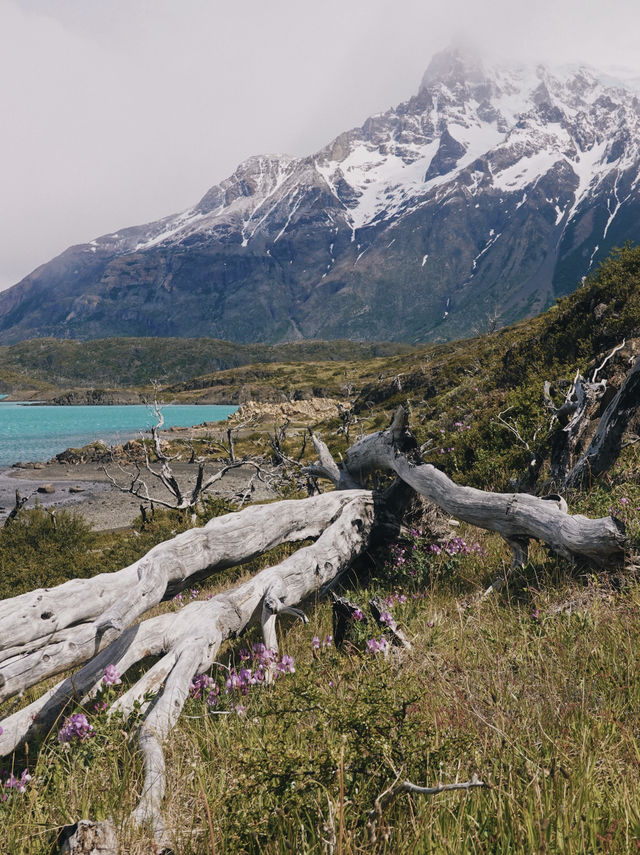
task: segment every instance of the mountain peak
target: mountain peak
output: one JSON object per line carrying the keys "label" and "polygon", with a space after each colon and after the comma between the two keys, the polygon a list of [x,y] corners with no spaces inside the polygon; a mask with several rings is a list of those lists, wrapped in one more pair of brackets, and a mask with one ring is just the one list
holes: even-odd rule
{"label": "mountain peak", "polygon": [[486,78],[484,66],[480,52],[473,46],[459,42],[434,55],[425,72],[422,79],[420,89],[427,89],[435,83],[441,82],[447,84],[454,82],[479,83],[483,82]]}

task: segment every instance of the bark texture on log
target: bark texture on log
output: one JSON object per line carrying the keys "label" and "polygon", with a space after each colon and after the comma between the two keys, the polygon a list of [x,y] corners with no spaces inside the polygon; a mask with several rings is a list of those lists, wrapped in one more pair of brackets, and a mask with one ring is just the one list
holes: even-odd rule
{"label": "bark texture on log", "polygon": [[617,459],[621,450],[623,435],[640,404],[640,356],[627,375],[622,386],[606,408],[600,420],[595,434],[587,450],[565,479],[565,485],[569,487],[577,487],[594,477],[609,469]]}
{"label": "bark texture on log", "polygon": [[623,525],[611,517],[591,519],[581,515],[569,515],[559,501],[550,501],[525,493],[498,494],[458,485],[432,465],[412,461],[403,450],[416,445],[407,429],[407,416],[403,408],[399,408],[389,429],[366,437],[350,448],[345,457],[344,466],[354,476],[360,477],[376,469],[390,469],[415,490],[432,501],[448,514],[466,522],[502,535],[512,548],[516,565],[525,562],[529,539],[542,540],[558,554],[568,558],[584,558],[600,566],[620,563],[624,556],[625,537]]}
{"label": "bark texture on log", "polygon": [[88,820],[81,820],[73,826],[64,829],[61,842],[60,855],[118,855],[118,846],[115,827],[111,820],[105,820],[101,822],[95,822]]}
{"label": "bark texture on log", "polygon": [[106,646],[149,609],[164,599],[220,570],[244,563],[285,542],[295,542],[319,536],[353,498],[353,494],[334,492],[303,499],[279,502],[275,512],[272,504],[253,506],[242,511],[215,518],[201,528],[192,529],[156,546],[135,563],[119,571],[90,578],[73,580],[51,589],[41,589],[0,602],[0,702],[46,678],[78,666]]}

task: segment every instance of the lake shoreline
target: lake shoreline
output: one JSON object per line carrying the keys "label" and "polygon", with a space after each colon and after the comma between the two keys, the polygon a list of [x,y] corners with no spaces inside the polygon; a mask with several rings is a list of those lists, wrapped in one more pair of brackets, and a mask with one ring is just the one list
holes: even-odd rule
{"label": "lake shoreline", "polygon": [[[73,407],[45,404],[41,406],[4,400],[0,401],[0,469],[8,468],[18,462],[48,461],[69,448],[77,449],[101,442],[106,447],[121,445],[145,434],[159,421],[153,408],[147,405],[127,406],[87,406]],[[187,432],[196,431],[198,425],[212,426],[226,421],[237,409],[232,405],[227,407],[177,404],[161,406],[164,429],[176,435],[184,425]]]}
{"label": "lake shoreline", "polygon": [[[142,432],[133,430],[121,432],[128,435],[111,444],[97,440],[75,448],[68,446],[47,459],[6,462],[0,464],[0,527],[16,503],[16,490],[23,496],[30,496],[25,508],[33,508],[36,502],[45,509],[68,509],[78,513],[96,530],[112,530],[130,526],[140,513],[141,499],[115,488],[104,470],[105,464],[101,457],[107,460],[107,468],[120,483],[129,485],[131,479],[115,464],[109,465],[112,449],[117,459],[122,457],[122,445],[139,439]],[[226,428],[226,419],[202,422],[193,426],[175,425],[162,429],[160,435],[167,440],[194,439]],[[230,498],[247,485],[254,470],[250,467],[241,467],[227,474],[209,494]],[[195,481],[198,465],[177,461],[171,465],[183,488]],[[162,487],[158,493],[153,476],[149,475],[150,493],[165,501],[171,498]],[[271,491],[258,483],[255,495],[257,500],[271,498]],[[207,464],[207,473],[219,471],[223,464],[213,461]],[[73,452],[87,448],[86,461]],[[11,403],[5,398],[0,403]]]}
{"label": "lake shoreline", "polygon": [[[101,531],[129,527],[140,513],[141,499],[121,491],[112,485],[101,464],[92,462],[72,464],[49,461],[37,464],[38,468],[11,468],[0,472],[0,527],[14,506],[16,490],[31,497],[26,508],[33,508],[35,501],[46,509],[67,509],[77,513],[96,530]],[[255,471],[250,465],[230,471],[207,495],[229,499],[245,488]],[[193,484],[198,468],[196,464],[176,462],[171,466],[181,485]],[[262,482],[256,481],[251,501],[261,501],[273,498],[275,494]],[[130,483],[125,474],[115,466],[111,466],[112,476],[122,484]],[[150,485],[154,479],[149,476],[150,492],[159,498],[170,499],[169,494]],[[207,474],[217,472],[225,465],[216,461],[207,464]],[[48,493],[37,490],[51,486],[54,492]]]}

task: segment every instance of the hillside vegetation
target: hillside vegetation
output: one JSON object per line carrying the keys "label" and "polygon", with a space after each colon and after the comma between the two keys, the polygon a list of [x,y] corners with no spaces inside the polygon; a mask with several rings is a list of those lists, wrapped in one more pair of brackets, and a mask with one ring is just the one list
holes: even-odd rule
{"label": "hillside vegetation", "polygon": [[92,341],[60,340],[48,338],[26,341],[13,345],[0,347],[0,393],[33,390],[47,391],[66,388],[109,388],[148,387],[151,382],[174,383],[188,380],[197,375],[253,363],[304,362],[365,359],[408,351],[411,346],[398,343],[364,343],[345,341],[304,341],[278,345],[246,344],[210,339],[148,338],[111,338]]}
{"label": "hillside vegetation", "polygon": [[[352,569],[340,591],[369,615],[367,600],[377,595],[413,643],[412,649],[384,655],[382,635],[370,619],[355,625],[349,643],[339,652],[332,643],[331,607],[325,599],[306,604],[309,625],[282,620],[279,652],[290,656],[272,688],[236,681],[241,668],[256,668],[259,634],[255,630],[222,649],[210,684],[195,684],[183,716],[166,743],[169,782],[164,811],[179,855],[209,853],[352,853],[484,855],[540,852],[578,855],[640,851],[640,672],[636,664],[640,635],[640,586],[635,565],[640,535],[640,446],[635,422],[616,466],[586,491],[566,494],[570,512],[596,517],[613,513],[626,524],[631,551],[625,570],[608,574],[558,558],[541,546],[532,548],[527,566],[510,575],[511,554],[500,537],[468,526],[426,520]],[[340,368],[344,399],[353,402],[352,416],[316,426],[337,456],[360,433],[383,427],[399,402],[410,406],[410,421],[426,457],[459,481],[489,490],[522,489],[546,492],[550,413],[545,409],[542,381],[555,383],[557,401],[578,367],[586,377],[623,338],[628,343],[611,358],[603,372],[615,387],[626,373],[640,345],[640,248],[627,247],[614,255],[583,287],[540,317],[485,336]],[[83,709],[96,733],[86,740],[56,741],[56,734],[10,759],[5,772],[7,799],[0,803],[0,831],[6,852],[54,852],[56,829],[83,816],[115,819],[123,854],[151,853],[148,835],[128,823],[143,780],[138,756],[124,745],[122,720],[106,718],[103,705],[139,677],[137,672],[108,687]],[[44,512],[21,514],[19,527],[0,530],[0,560],[14,592],[74,575],[121,567],[188,523],[176,514],[159,514],[127,535],[95,535],[60,515],[55,531]],[[474,773],[490,787],[431,796],[402,794],[376,814],[375,800],[399,779],[425,786],[471,780]],[[241,569],[233,568],[156,611],[179,610],[189,598],[203,599],[286,555],[282,547]],[[244,431],[237,450],[273,453],[258,427]],[[292,396],[304,381],[306,366],[287,376],[281,393]],[[78,540],[66,563],[58,556],[65,530]],[[295,455],[301,448],[300,427],[287,432],[285,451]],[[497,576],[509,580],[498,594],[477,598]],[[226,509],[210,502],[198,522]],[[330,368],[313,366],[313,387]]]}

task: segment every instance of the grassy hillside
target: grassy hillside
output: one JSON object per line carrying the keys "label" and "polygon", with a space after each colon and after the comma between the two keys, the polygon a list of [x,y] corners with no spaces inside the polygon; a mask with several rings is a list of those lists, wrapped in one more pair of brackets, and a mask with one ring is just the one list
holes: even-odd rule
{"label": "grassy hillside", "polygon": [[346,341],[306,341],[274,346],[262,345],[246,345],[210,339],[111,338],[87,342],[71,340],[41,339],[0,347],[0,393],[26,389],[40,389],[78,387],[82,388],[147,386],[153,379],[163,383],[174,383],[187,380],[197,375],[252,363],[328,361],[364,359],[408,351],[410,346],[396,343],[361,343]]}
{"label": "grassy hillside", "polygon": [[[508,576],[511,552],[499,537],[462,525],[439,538],[418,528],[359,564],[342,583],[345,594],[364,608],[371,595],[380,597],[413,642],[413,650],[387,655],[373,651],[381,636],[370,622],[356,625],[349,647],[339,653],[332,644],[330,608],[326,601],[307,603],[308,625],[281,620],[280,653],[293,655],[296,671],[282,674],[271,688],[250,686],[245,694],[226,685],[230,669],[246,668],[256,631],[223,648],[213,677],[219,689],[215,706],[192,696],[166,746],[169,777],[165,813],[178,855],[209,853],[326,853],[388,855],[558,853],[569,855],[623,854],[640,851],[640,669],[640,587],[636,568],[609,574],[565,561],[534,545],[528,563],[493,597],[477,597],[495,578]],[[355,403],[351,436],[383,426],[398,403],[410,406],[412,425],[429,459],[460,481],[498,491],[521,478],[534,452],[544,462],[548,443],[542,385],[594,367],[624,337],[628,345],[609,362],[606,373],[618,383],[640,350],[640,248],[627,248],[617,254],[578,291],[541,317],[483,337],[361,363],[302,366],[246,369],[243,382],[281,383],[280,393],[291,395],[304,384],[345,385]],[[29,855],[53,850],[57,827],[83,816],[115,818],[123,854],[138,855],[152,851],[146,833],[133,830],[128,820],[143,781],[138,757],[123,737],[131,727],[106,718],[102,705],[139,676],[129,676],[84,708],[96,734],[85,742],[59,743],[54,736],[9,760],[3,780],[27,767],[32,777],[23,788],[6,785],[7,798],[0,802],[0,848]],[[54,582],[77,570],[82,576],[123,566],[187,523],[174,515],[158,513],[149,528],[126,535],[95,535],[60,515],[56,530],[45,513],[23,515],[19,527],[0,531],[0,566],[11,591]],[[615,468],[585,492],[568,494],[569,512],[600,516],[612,512],[625,522],[636,557],[640,535],[640,444],[629,443]],[[370,824],[376,798],[399,779],[425,786],[470,780],[475,772],[490,788],[428,796],[402,794]],[[281,549],[243,569],[233,568],[189,595],[202,599],[287,554]],[[347,445],[336,420],[317,427],[337,453]],[[500,414],[530,446],[529,452],[500,420]],[[158,606],[157,611],[180,609],[185,599]],[[257,433],[242,440],[248,450],[261,440]],[[301,436],[289,435],[291,451],[300,447]],[[66,531],[74,540],[64,553]]]}

